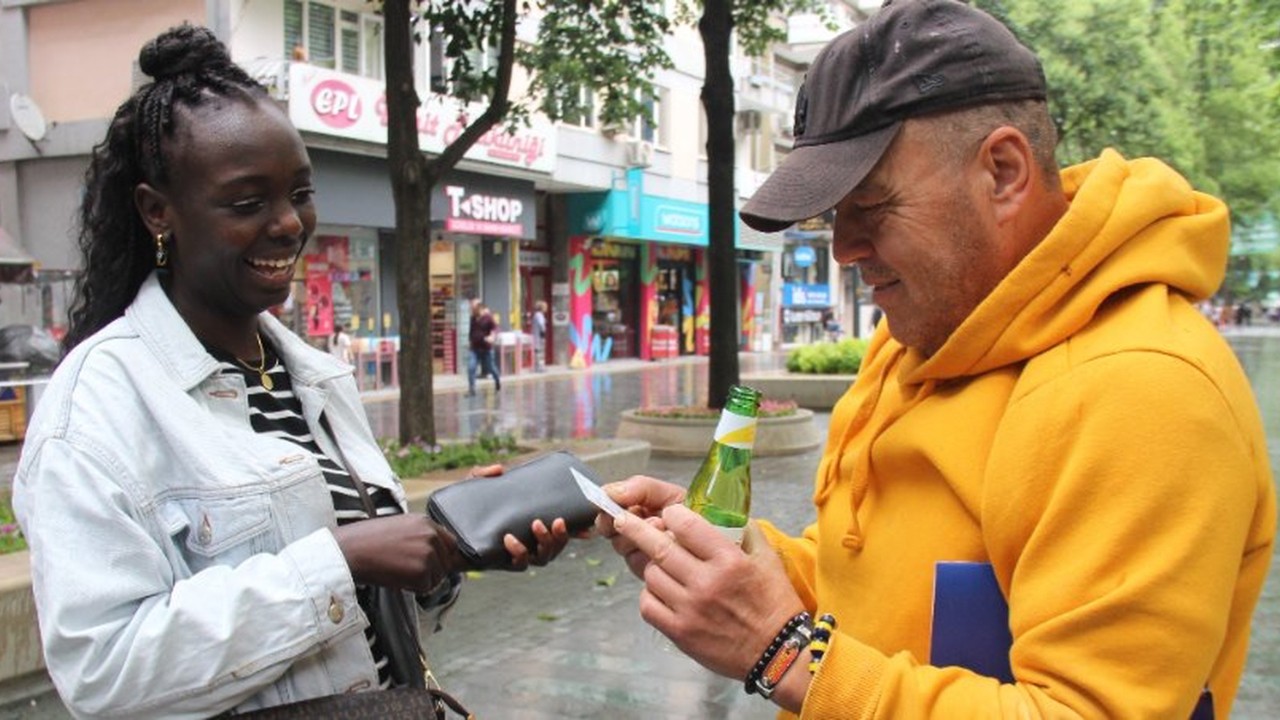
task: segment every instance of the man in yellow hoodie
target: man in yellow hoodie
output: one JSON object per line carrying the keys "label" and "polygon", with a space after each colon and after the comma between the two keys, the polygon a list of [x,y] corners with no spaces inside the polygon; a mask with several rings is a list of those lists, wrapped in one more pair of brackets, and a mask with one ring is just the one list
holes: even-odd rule
{"label": "man in yellow hoodie", "polygon": [[824,49],[808,72],[797,106],[795,149],[741,211],[747,224],[771,232],[835,207],[834,258],[857,266],[884,315],[856,381],[834,410],[814,494],[818,520],[796,538],[760,521],[744,553],[679,504],[683,488],[642,476],[608,487],[611,496],[650,522],[627,515],[598,523],[644,581],[640,614],[699,662],[805,718],[1226,718],[1246,659],[1250,620],[1270,563],[1277,518],[1264,431],[1248,383],[1231,350],[1195,308],[1223,279],[1228,247],[1228,210],[1155,159],[1127,160],[1109,149],[1092,162],[1058,171],[1039,60],[992,17],[952,0],[898,0]]}

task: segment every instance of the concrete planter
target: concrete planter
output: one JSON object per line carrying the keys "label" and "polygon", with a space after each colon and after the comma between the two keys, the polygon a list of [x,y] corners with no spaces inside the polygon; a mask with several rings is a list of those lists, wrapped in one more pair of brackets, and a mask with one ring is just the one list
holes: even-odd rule
{"label": "concrete planter", "polygon": [[[617,437],[648,441],[653,453],[679,456],[696,457],[704,455],[712,441],[718,418],[712,417],[703,419],[650,417],[638,415],[636,410],[627,410],[622,413],[617,431]],[[760,418],[753,453],[759,456],[785,455],[802,453],[820,445],[823,439],[814,422],[812,411],[801,408],[792,416]]]}
{"label": "concrete planter", "polygon": [[742,384],[758,389],[766,399],[779,401],[794,400],[799,407],[812,410],[829,411],[856,379],[856,375],[826,375],[783,372],[744,374],[741,378]]}

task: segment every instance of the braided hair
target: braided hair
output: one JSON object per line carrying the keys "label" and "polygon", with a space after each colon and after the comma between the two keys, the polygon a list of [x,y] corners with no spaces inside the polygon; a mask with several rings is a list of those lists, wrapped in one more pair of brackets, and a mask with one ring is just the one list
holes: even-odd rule
{"label": "braided hair", "polygon": [[152,81],[142,86],[116,110],[104,140],[95,146],[85,178],[85,191],[79,214],[79,244],[82,272],[77,280],[70,311],[69,328],[63,342],[64,353],[121,315],[155,266],[155,243],[135,205],[134,190],[141,182],[163,188],[169,180],[169,142],[174,138],[176,109],[200,107],[220,97],[266,98],[266,90],[232,61],[224,44],[207,28],[182,23],[147,42],[138,55],[140,68]]}

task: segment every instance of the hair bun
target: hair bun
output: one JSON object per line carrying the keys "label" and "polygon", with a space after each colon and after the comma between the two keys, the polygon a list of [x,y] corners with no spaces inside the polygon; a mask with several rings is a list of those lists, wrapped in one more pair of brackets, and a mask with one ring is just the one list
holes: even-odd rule
{"label": "hair bun", "polygon": [[233,64],[225,46],[208,28],[185,23],[168,30],[146,43],[139,55],[139,66],[143,73],[157,81],[163,80],[186,74],[217,71]]}

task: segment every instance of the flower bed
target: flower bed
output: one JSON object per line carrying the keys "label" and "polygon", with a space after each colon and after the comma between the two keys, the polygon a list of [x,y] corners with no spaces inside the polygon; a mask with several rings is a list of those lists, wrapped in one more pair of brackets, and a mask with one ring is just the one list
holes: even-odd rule
{"label": "flower bed", "polygon": [[[717,419],[721,414],[721,410],[704,406],[651,406],[639,408],[635,410],[636,415],[643,417],[680,419],[704,419],[708,418]],[[764,399],[759,406],[758,417],[763,418],[783,417],[795,415],[798,409],[797,402],[790,400],[778,400]]]}
{"label": "flower bed", "polygon": [[505,435],[483,435],[473,441],[440,443],[429,445],[419,442],[402,445],[395,439],[385,439],[380,442],[383,452],[396,475],[401,478],[417,477],[438,470],[448,470],[502,462],[524,452],[517,444],[513,436]]}
{"label": "flower bed", "polygon": [[[652,453],[691,457],[704,455],[711,443],[720,414],[719,410],[689,412],[685,414],[643,414],[638,410],[623,410],[615,437],[646,441],[652,446]],[[784,414],[761,415],[757,427],[754,454],[760,456],[783,455],[805,452],[818,446],[822,439],[813,420],[813,411],[796,407],[796,402],[784,401],[791,409]],[[680,410],[695,410],[689,407]]]}
{"label": "flower bed", "polygon": [[10,492],[0,493],[0,555],[26,550],[27,544],[19,526],[17,525],[12,508]]}

